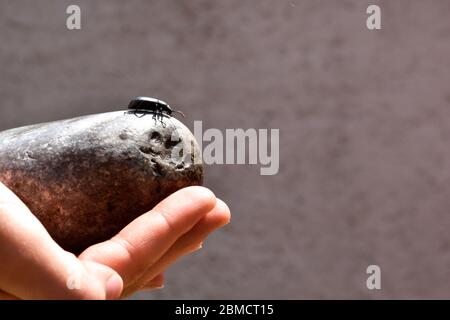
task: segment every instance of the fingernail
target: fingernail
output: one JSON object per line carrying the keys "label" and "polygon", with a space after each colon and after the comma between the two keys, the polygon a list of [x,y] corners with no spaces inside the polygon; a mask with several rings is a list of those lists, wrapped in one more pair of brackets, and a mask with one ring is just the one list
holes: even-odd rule
{"label": "fingernail", "polygon": [[160,286],[155,286],[145,287],[140,290],[144,291],[150,291],[163,289],[166,286],[162,285]]}
{"label": "fingernail", "polygon": [[200,243],[200,244],[195,247],[194,247],[187,252],[189,253],[193,253],[198,251],[203,248],[203,242]]}
{"label": "fingernail", "polygon": [[122,292],[123,287],[123,283],[122,279],[119,275],[115,274],[114,273],[107,281],[105,286],[106,298],[107,299],[109,300],[114,299],[118,299],[120,296]]}

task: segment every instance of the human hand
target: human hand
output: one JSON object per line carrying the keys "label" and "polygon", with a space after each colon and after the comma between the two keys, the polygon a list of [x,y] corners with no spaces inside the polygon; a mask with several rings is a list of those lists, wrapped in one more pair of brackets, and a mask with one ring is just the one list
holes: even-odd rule
{"label": "human hand", "polygon": [[231,213],[224,202],[216,198],[212,192],[202,187],[190,187],[179,190],[158,204],[153,210],[138,217],[111,239],[88,248],[77,257],[61,248],[50,236],[44,227],[19,198],[0,182],[0,299],[114,299],[126,296],[142,289],[161,288],[164,282],[163,272],[170,265],[182,256],[197,250],[209,233],[229,222]]}

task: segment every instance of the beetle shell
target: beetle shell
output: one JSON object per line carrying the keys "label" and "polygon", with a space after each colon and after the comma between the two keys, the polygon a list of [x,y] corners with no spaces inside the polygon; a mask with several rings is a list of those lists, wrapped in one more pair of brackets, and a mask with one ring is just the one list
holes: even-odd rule
{"label": "beetle shell", "polygon": [[169,113],[173,112],[169,105],[165,102],[161,100],[155,98],[147,97],[137,97],[130,102],[128,106],[128,109],[142,110],[157,111],[161,110]]}

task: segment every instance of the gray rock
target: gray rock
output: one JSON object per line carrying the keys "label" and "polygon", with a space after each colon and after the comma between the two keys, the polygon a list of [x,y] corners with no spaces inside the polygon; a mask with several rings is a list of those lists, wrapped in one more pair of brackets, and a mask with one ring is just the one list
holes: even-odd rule
{"label": "gray rock", "polygon": [[[160,201],[178,189],[193,185],[201,185],[203,181],[203,170],[200,151],[193,135],[181,122],[171,117],[164,117],[162,121],[155,121],[150,114],[141,118],[119,111],[29,126],[0,132],[0,180],[19,196],[43,224],[55,240],[64,248],[76,254],[91,244],[108,239],[136,217],[149,210]],[[178,151],[182,145],[192,146],[191,150]],[[172,156],[180,153],[184,159]]]}

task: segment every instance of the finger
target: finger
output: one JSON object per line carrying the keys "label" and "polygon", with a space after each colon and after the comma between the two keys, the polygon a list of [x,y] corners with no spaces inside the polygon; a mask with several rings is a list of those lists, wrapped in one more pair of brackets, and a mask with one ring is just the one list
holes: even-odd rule
{"label": "finger", "polygon": [[[198,245],[205,240],[207,236],[215,230],[228,224],[231,218],[231,214],[227,205],[221,200],[217,199],[216,205],[213,210],[209,213],[188,233],[182,236],[170,249],[164,257],[166,259],[171,256],[177,256],[179,252],[187,252],[187,253],[198,250]],[[162,262],[161,259],[158,263]]]}
{"label": "finger", "polygon": [[0,300],[19,300],[18,298],[5,292],[1,291],[0,292]]}
{"label": "finger", "polygon": [[201,248],[201,244],[210,233],[219,228],[229,223],[230,219],[230,211],[227,205],[222,200],[218,199],[215,208],[200,221],[187,233],[177,240],[175,244],[165,253],[163,257],[154,264],[148,267],[139,277],[136,281],[124,288],[123,294],[127,295],[139,290],[143,287],[157,275],[164,271],[172,264],[181,257],[192,252],[196,251]]}
{"label": "finger", "polygon": [[159,290],[164,288],[164,278],[163,274],[161,274],[157,276],[149,282],[140,288],[139,290],[131,291],[123,295],[122,294],[122,298],[125,298],[131,295],[137,291],[150,291]]}
{"label": "finger", "polygon": [[[73,255],[65,251],[56,244],[39,221],[13,192],[0,183],[0,289],[12,295],[22,299],[54,299],[77,298],[90,298],[99,299],[108,297],[107,292],[107,283],[112,276],[117,275],[112,269],[104,266],[94,267],[81,262]],[[67,284],[69,280],[76,276],[76,290],[70,290]],[[117,288],[113,288],[117,298],[120,293]]]}
{"label": "finger", "polygon": [[159,274],[148,282],[143,288],[146,289],[160,289],[164,287],[165,278],[163,273],[162,273],[160,274]]}
{"label": "finger", "polygon": [[153,290],[165,288],[164,287],[165,278],[163,274],[160,274],[158,275],[147,283],[142,287],[142,290]]}
{"label": "finger", "polygon": [[[138,289],[144,291],[151,291],[164,288],[164,284],[165,278],[163,274],[160,274]],[[126,298],[133,294],[138,290],[134,290],[136,291],[130,291],[128,292],[124,291],[121,297],[122,298]]]}
{"label": "finger", "polygon": [[94,245],[82,253],[79,258],[83,260],[95,261],[111,267],[119,273],[123,279],[126,286],[134,281],[148,266],[153,264],[174,244],[177,239],[187,232],[215,206],[216,199],[213,193],[204,187],[187,187],[174,193],[161,202],[152,210],[134,220],[117,235],[110,240]]}

